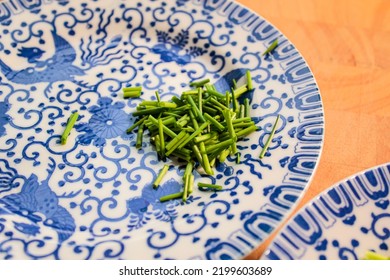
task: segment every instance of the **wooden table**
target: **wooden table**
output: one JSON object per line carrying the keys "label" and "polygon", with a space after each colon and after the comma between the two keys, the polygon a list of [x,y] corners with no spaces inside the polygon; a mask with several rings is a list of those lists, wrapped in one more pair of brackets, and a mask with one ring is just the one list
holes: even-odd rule
{"label": "wooden table", "polygon": [[[315,174],[311,184],[295,211],[324,190],[341,180],[362,170],[390,161],[390,1],[385,0],[270,0],[237,0],[265,18],[285,34],[306,59],[314,74],[318,83],[323,101],[325,116],[325,139],[322,154]],[[261,246],[253,251],[246,259],[258,259],[278,232],[278,230]]]}

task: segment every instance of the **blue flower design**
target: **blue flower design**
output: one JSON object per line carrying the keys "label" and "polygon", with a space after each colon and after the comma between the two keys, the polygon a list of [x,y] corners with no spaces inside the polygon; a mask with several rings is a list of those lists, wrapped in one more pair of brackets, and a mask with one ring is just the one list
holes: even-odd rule
{"label": "blue flower design", "polygon": [[176,218],[178,214],[175,208],[180,204],[180,200],[174,200],[161,203],[159,199],[163,196],[170,194],[179,192],[183,186],[180,183],[172,179],[169,180],[157,189],[154,189],[150,186],[146,186],[143,188],[141,197],[136,197],[131,199],[127,201],[127,207],[130,213],[130,219],[128,227],[130,231],[141,227],[147,223],[151,219],[150,216],[154,215],[157,220],[169,222]]}
{"label": "blue flower design", "polygon": [[9,109],[9,104],[4,102],[0,102],[0,137],[5,135],[6,134],[5,125],[9,124],[10,118],[6,113]]}
{"label": "blue flower design", "polygon": [[160,59],[165,62],[171,62],[173,61],[180,65],[185,65],[191,62],[192,58],[198,57],[208,52],[200,47],[193,46],[186,48],[189,41],[189,33],[187,30],[183,30],[172,39],[167,32],[157,30],[157,37],[158,43],[151,48],[153,52],[160,55]]}
{"label": "blue flower design", "polygon": [[84,145],[88,145],[92,143],[98,147],[105,145],[107,139],[111,139],[120,136],[123,138],[127,138],[126,129],[130,127],[131,124],[129,116],[122,110],[125,105],[119,102],[113,103],[112,98],[104,97],[98,100],[98,105],[94,105],[88,110],[92,115],[88,123],[82,123],[75,126],[76,130],[80,132],[86,132],[81,136],[79,138],[79,142]]}

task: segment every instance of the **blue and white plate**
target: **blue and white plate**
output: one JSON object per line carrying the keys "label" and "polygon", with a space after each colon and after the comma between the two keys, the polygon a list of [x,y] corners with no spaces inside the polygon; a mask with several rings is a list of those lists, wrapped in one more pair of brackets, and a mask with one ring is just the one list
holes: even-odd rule
{"label": "blue and white plate", "polygon": [[305,207],[290,219],[264,253],[261,259],[279,259],[338,260],[363,259],[369,250],[390,257],[390,162],[383,165],[364,171],[338,183],[325,191],[314,199]]}
{"label": "blue and white plate", "polygon": [[[77,0],[37,1],[8,0],[0,2],[0,251],[0,259],[240,259],[260,244],[282,221],[295,205],[307,187],[318,161],[322,146],[324,121],[321,99],[313,75],[302,57],[290,42],[267,21],[236,3],[224,0],[129,1]],[[230,88],[232,79],[244,84],[246,69],[251,71],[255,88],[245,96],[250,99],[253,119],[262,129],[239,143],[241,163],[236,165],[233,158],[217,166],[213,177],[196,174],[196,182],[212,182],[224,185],[223,192],[194,192],[185,203],[178,200],[160,203],[160,196],[181,191],[184,164],[172,164],[160,188],[154,190],[151,185],[164,163],[159,161],[146,136],[142,150],[135,149],[135,135],[124,133],[134,122],[131,114],[142,99],[154,98],[154,92],[159,89],[162,100],[167,100],[187,89],[190,81],[209,77],[221,93]],[[69,116],[77,110],[80,116],[65,146],[59,140]],[[260,161],[258,156],[279,113],[281,120],[266,157]],[[124,100],[121,88],[136,85],[144,87],[141,99]],[[261,55],[277,37],[280,43],[270,55]]]}

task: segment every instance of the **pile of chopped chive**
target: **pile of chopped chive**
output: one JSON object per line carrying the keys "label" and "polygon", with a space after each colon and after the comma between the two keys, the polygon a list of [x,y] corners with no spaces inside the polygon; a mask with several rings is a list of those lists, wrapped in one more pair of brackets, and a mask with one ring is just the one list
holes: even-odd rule
{"label": "pile of chopped chive", "polygon": [[[250,104],[246,97],[241,105],[238,97],[253,89],[250,71],[246,71],[246,84],[240,86],[233,80],[233,89],[224,93],[219,92],[211,83],[209,79],[191,82],[190,84],[191,89],[183,92],[180,97],[174,97],[169,101],[161,101],[158,90],[155,92],[156,100],[144,100],[137,107],[133,116],[138,118],[135,122],[126,132],[130,133],[138,127],[136,147],[141,149],[145,130],[149,131],[151,143],[155,146],[159,159],[163,160],[172,156],[187,161],[187,166],[183,177],[184,191],[160,198],[161,202],[173,199],[182,198],[184,202],[193,190],[194,181],[193,170],[196,166],[201,166],[206,174],[213,175],[213,168],[217,161],[224,162],[229,155],[237,157],[235,162],[239,163],[240,157],[237,147],[237,141],[257,130],[257,127],[250,117]],[[163,177],[169,169],[165,164],[153,184],[154,189],[158,187]],[[199,183],[198,188],[202,190],[222,190],[221,186],[210,184]],[[141,92],[141,88],[125,88],[124,95],[129,92]],[[269,143],[262,150],[261,159],[264,155]],[[273,134],[269,138],[270,143]]]}

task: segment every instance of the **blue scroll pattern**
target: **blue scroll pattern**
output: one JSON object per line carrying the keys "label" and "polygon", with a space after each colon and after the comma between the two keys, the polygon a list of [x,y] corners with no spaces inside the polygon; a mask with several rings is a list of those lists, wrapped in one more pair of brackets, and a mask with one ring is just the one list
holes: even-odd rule
{"label": "blue scroll pattern", "polygon": [[[224,0],[132,1],[118,1],[113,4],[103,0],[69,1],[14,0],[1,2],[0,8],[0,259],[127,259],[131,258],[164,259],[178,258],[227,259],[241,258],[267,237],[293,207],[307,186],[320,155],[323,137],[323,117],[321,100],[316,83],[304,60],[289,41],[269,23],[236,3]],[[211,78],[219,91],[224,92],[232,87],[232,79],[243,84],[248,68],[252,74],[255,88],[239,98],[249,98],[255,123],[261,129],[238,144],[242,159],[238,166],[231,157],[216,166],[214,177],[197,174],[195,179],[225,185],[222,192],[194,192],[185,203],[177,200],[160,203],[159,197],[180,191],[185,164],[181,162],[171,162],[166,181],[155,191],[151,185],[162,166],[146,135],[142,149],[135,149],[135,136],[124,132],[135,122],[131,114],[140,100],[155,98],[151,93],[158,89],[162,99],[169,99],[187,87],[190,80]],[[60,145],[60,138],[71,112],[79,111],[79,118],[66,145]],[[256,156],[267,140],[274,122],[280,114],[280,124],[264,160]],[[121,88],[130,86],[143,86],[141,99],[123,99]],[[262,52],[277,37],[280,45],[271,55],[262,56]],[[378,226],[371,226],[366,232],[378,232]],[[224,229],[227,224],[237,226],[230,232]],[[178,249],[190,246],[194,250],[184,252]]]}
{"label": "blue scroll pattern", "polygon": [[385,255],[389,255],[390,237],[389,209],[390,189],[390,164],[384,164],[356,175],[342,182],[327,190],[301,211],[289,222],[266,251],[263,259],[338,259],[342,260],[355,259],[362,259],[369,250]]}

